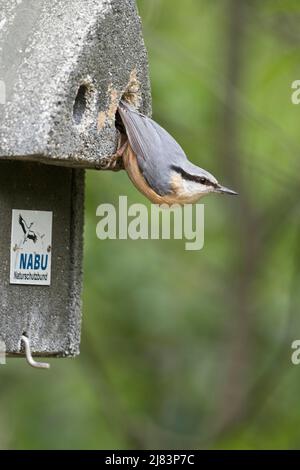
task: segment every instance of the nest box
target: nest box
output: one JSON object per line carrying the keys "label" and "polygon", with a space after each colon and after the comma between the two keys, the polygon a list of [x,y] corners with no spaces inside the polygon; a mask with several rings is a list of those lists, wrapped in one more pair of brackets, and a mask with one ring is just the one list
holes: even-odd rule
{"label": "nest box", "polygon": [[146,52],[141,31],[141,25],[134,0],[19,0],[2,0],[0,15],[0,338],[9,355],[24,355],[21,338],[24,334],[29,340],[32,353],[38,356],[73,356],[79,353],[81,313],[81,276],[84,209],[84,169],[101,169],[102,162],[116,151],[118,135],[115,126],[115,114],[119,101],[124,93],[129,93],[146,115],[150,113],[150,92]]}

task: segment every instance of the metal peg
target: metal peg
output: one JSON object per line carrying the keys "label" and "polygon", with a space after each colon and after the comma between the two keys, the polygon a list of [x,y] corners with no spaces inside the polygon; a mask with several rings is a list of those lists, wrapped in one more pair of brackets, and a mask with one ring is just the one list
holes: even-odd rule
{"label": "metal peg", "polygon": [[35,368],[41,368],[48,369],[50,368],[50,364],[48,363],[36,362],[33,358],[31,353],[30,344],[28,337],[22,334],[21,339],[24,342],[25,348],[26,359],[29,365]]}

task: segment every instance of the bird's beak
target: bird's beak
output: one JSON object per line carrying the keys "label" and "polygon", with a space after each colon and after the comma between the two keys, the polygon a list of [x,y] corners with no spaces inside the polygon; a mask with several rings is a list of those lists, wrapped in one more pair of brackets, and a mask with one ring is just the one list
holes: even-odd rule
{"label": "bird's beak", "polygon": [[238,193],[230,189],[223,186],[218,186],[220,187],[217,187],[215,191],[218,193],[233,195],[238,195]]}

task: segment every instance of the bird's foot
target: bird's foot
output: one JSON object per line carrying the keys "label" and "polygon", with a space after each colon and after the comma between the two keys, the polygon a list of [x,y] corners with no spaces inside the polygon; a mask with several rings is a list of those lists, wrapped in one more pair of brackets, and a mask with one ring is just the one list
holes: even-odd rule
{"label": "bird's foot", "polygon": [[99,168],[102,170],[119,171],[123,169],[124,169],[123,161],[122,156],[120,156],[116,154],[113,155],[108,157],[106,157],[102,158],[99,163]]}
{"label": "bird's foot", "polygon": [[104,170],[117,171],[124,169],[123,156],[124,151],[126,148],[128,143],[126,139],[126,142],[121,145],[116,152],[116,153],[108,157],[105,157],[100,160],[99,165],[100,169]]}

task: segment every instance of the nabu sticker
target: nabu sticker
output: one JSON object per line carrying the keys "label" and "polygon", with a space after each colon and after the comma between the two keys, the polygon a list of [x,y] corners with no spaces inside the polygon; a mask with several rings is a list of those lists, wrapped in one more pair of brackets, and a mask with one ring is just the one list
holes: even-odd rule
{"label": "nabu sticker", "polygon": [[12,212],[12,217],[10,271],[10,284],[17,284],[42,285],[50,285],[51,281],[51,264],[52,242],[52,212],[48,211],[41,211],[14,209]]}

